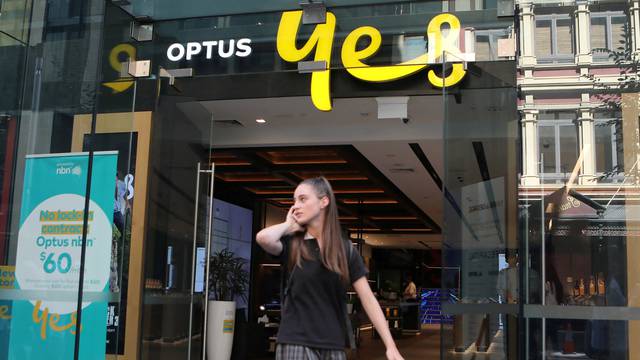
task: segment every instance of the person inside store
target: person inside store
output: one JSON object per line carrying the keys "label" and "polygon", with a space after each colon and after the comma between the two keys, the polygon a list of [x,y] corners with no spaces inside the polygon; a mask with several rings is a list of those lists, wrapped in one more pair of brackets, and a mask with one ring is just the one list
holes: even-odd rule
{"label": "person inside store", "polygon": [[518,294],[519,290],[518,283],[519,279],[518,268],[518,258],[517,253],[513,250],[507,251],[506,259],[508,267],[500,271],[498,276],[497,287],[498,294],[500,297],[503,303],[514,304],[518,302]]}
{"label": "person inside store", "polygon": [[346,360],[346,348],[353,347],[353,335],[346,310],[346,293],[349,286],[353,286],[366,313],[377,330],[384,343],[388,360],[403,360],[390,333],[386,319],[369,285],[367,278],[368,272],[360,255],[354,251],[350,241],[343,238],[338,218],[337,204],[330,184],[325,177],[306,179],[298,185],[294,193],[294,205],[289,209],[284,222],[262,229],[256,236],[257,243],[268,253],[281,258],[282,268],[287,271],[283,294],[281,320],[277,337],[276,360]]}
{"label": "person inside store", "polygon": [[406,301],[416,301],[417,297],[417,289],[416,285],[413,281],[413,279],[412,274],[407,274],[407,284],[404,290],[403,295],[403,299]]}
{"label": "person inside store", "polygon": [[[508,267],[499,271],[496,287],[501,303],[514,304],[518,304],[519,290],[518,256],[515,249],[508,249],[505,256]],[[517,340],[518,336],[517,327],[517,317],[511,314],[506,314],[502,317],[504,325],[504,335],[503,339],[504,343],[505,355],[510,358],[517,354]]]}

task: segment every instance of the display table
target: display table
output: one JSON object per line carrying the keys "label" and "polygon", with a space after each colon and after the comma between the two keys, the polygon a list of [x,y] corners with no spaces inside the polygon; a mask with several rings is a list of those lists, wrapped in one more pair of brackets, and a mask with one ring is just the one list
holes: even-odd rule
{"label": "display table", "polygon": [[408,333],[418,334],[421,332],[420,305],[418,302],[401,302],[400,306],[402,317],[402,328],[403,332]]}
{"label": "display table", "polygon": [[[392,336],[397,337],[401,336],[404,332],[419,333],[421,329],[419,315],[419,302],[386,301],[381,301],[380,304],[388,324]],[[374,336],[378,336],[376,332],[373,332]]]}

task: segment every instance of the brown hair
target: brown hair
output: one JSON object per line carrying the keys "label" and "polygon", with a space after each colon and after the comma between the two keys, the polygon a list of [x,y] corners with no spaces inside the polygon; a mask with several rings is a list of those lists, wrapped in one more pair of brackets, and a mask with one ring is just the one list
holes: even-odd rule
{"label": "brown hair", "polygon": [[[320,249],[320,258],[324,266],[328,269],[338,274],[345,284],[349,284],[349,272],[341,230],[338,218],[338,210],[334,194],[331,185],[325,177],[316,177],[302,181],[300,185],[305,184],[312,187],[317,197],[321,198],[326,196],[329,200],[329,204],[324,210],[325,217],[322,232],[322,245]],[[290,257],[290,271],[294,264],[301,267],[301,259],[313,260],[307,249],[303,244],[304,238],[304,233],[298,233],[292,239]]]}

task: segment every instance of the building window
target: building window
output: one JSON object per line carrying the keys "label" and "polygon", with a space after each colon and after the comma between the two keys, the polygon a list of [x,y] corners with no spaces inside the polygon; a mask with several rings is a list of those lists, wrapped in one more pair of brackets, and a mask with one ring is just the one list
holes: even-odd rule
{"label": "building window", "polygon": [[475,30],[475,40],[476,38],[475,47],[476,61],[492,61],[499,60],[498,53],[498,39],[505,39],[509,37],[509,30],[505,29],[499,29],[495,30]]}
{"label": "building window", "polygon": [[541,112],[538,119],[539,151],[540,162],[542,163],[542,172],[541,176],[543,181],[549,183],[562,182],[569,177],[575,166],[578,158],[578,130],[575,122],[576,118],[575,112],[561,111],[550,111],[548,112]]}
{"label": "building window", "polygon": [[600,182],[615,182],[622,181],[624,177],[623,170],[624,170],[623,161],[622,144],[621,117],[620,112],[594,112],[595,138],[595,149],[596,171],[600,178]]}
{"label": "building window", "polygon": [[574,45],[574,28],[572,18],[568,15],[551,14],[553,15],[539,15],[536,17],[535,48],[538,63],[569,63],[574,61],[575,46]]}
{"label": "building window", "polygon": [[449,11],[454,11],[458,12],[465,11],[472,11],[490,9],[497,9],[497,0],[448,0],[449,6]]}
{"label": "building window", "polygon": [[627,17],[623,12],[603,12],[599,13],[592,13],[591,18],[591,46],[594,61],[604,62],[610,60],[609,51],[615,51],[625,47],[627,42],[625,32]]}

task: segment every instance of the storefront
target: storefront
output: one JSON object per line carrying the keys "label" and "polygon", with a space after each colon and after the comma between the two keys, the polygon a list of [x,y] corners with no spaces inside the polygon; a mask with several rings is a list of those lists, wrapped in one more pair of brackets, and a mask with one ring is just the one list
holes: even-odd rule
{"label": "storefront", "polygon": [[[625,300],[607,304],[593,303],[592,316],[572,302],[568,313],[545,301],[541,291],[550,273],[542,259],[553,254],[540,241],[564,226],[541,200],[557,189],[522,180],[529,170],[527,115],[519,85],[524,82],[520,48],[528,46],[517,34],[524,21],[519,8],[502,2],[450,1],[305,3],[274,1],[264,3],[190,1],[180,6],[163,2],[93,2],[78,4],[29,3],[13,27],[24,29],[2,55],[19,65],[17,74],[7,72],[0,115],[4,147],[0,211],[2,275],[0,287],[0,359],[96,359],[200,359],[217,354],[220,359],[271,359],[278,326],[281,282],[279,261],[263,252],[254,241],[257,230],[282,221],[298,181],[321,174],[330,180],[336,192],[342,227],[370,270],[369,278],[404,358],[468,358],[479,355],[494,359],[582,358],[631,359],[634,328],[605,306],[615,306],[630,320],[636,318],[632,269],[632,216],[620,215],[637,209],[617,200],[615,214],[592,218],[622,231],[606,245],[618,244],[619,253],[606,252],[609,257],[627,257],[619,265],[626,281],[618,287]],[[385,349],[352,293],[348,293],[360,359],[382,358]],[[594,263],[594,295],[599,289],[598,271],[608,275],[612,261],[597,260],[602,251],[583,244],[585,254],[570,270],[582,274],[581,263]],[[244,264],[234,272],[236,292],[229,297],[220,292],[213,279],[229,265],[224,260]],[[216,300],[233,300],[236,306],[217,318]],[[607,331],[611,340],[599,342],[584,339]],[[618,151],[628,157],[638,149],[630,142]],[[624,192],[631,202],[638,185],[628,184]],[[592,294],[588,279],[575,296]],[[416,295],[405,295],[410,278],[417,287]],[[557,341],[590,343],[592,347],[562,345]],[[584,225],[584,231],[595,231],[596,223]],[[579,231],[568,236],[579,242]]]}

